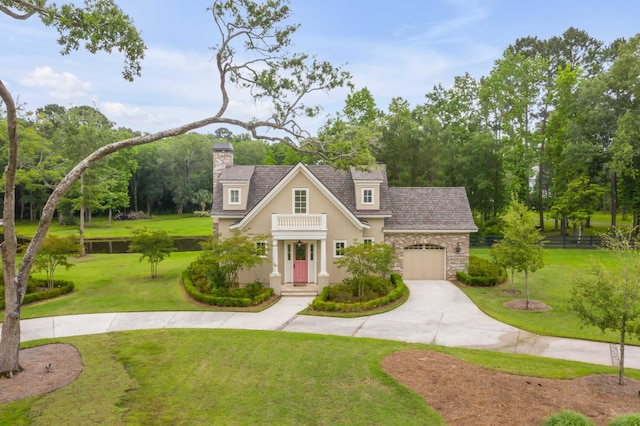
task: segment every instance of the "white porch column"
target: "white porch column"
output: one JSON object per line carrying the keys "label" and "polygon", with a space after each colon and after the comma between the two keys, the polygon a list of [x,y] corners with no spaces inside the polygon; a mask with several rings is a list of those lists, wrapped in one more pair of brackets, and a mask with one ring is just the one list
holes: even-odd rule
{"label": "white porch column", "polygon": [[272,254],[272,267],[273,265],[272,273],[269,275],[270,287],[274,289],[274,293],[277,295],[281,295],[281,275],[279,271],[278,258],[278,241],[275,237],[272,240],[271,252]]}
{"label": "white porch column", "polygon": [[326,238],[322,238],[320,241],[320,273],[322,274],[326,274],[327,256],[327,247]]}
{"label": "white porch column", "polygon": [[272,251],[271,249],[272,255],[272,264],[273,266],[272,273],[278,273],[279,271],[278,258],[278,240],[274,238],[272,240]]}
{"label": "white porch column", "polygon": [[320,248],[319,252],[320,258],[320,271],[318,275],[318,281],[319,293],[325,287],[329,284],[329,275],[327,272],[327,258],[329,254],[327,252],[327,245],[326,238],[320,238]]}

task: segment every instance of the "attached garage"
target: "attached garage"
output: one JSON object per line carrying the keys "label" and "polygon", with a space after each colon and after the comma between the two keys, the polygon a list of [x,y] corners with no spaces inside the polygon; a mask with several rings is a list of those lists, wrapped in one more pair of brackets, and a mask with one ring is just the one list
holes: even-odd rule
{"label": "attached garage", "polygon": [[439,280],[446,279],[446,256],[444,247],[428,244],[416,244],[404,248],[403,252],[403,278],[406,280]]}

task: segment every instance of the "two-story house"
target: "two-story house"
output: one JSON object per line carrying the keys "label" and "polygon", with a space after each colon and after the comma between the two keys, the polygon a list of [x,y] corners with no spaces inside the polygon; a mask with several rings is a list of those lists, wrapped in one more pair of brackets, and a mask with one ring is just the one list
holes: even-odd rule
{"label": "two-story house", "polygon": [[240,283],[252,282],[257,278],[268,283],[278,295],[302,288],[313,295],[327,285],[340,282],[347,273],[334,265],[334,260],[342,255],[344,249],[355,241],[385,242],[396,249],[399,260],[398,271],[407,280],[452,279],[457,271],[464,270],[468,261],[470,232],[477,232],[464,188],[420,188],[388,187],[385,165],[366,172],[352,168],[348,171],[335,169],[331,166],[298,164],[294,166],[234,166],[233,161],[233,146],[227,143],[215,143],[214,148],[214,198],[212,212],[215,229],[223,239],[234,230],[247,230],[251,233],[271,235],[259,249],[267,259],[263,264],[240,274]]}

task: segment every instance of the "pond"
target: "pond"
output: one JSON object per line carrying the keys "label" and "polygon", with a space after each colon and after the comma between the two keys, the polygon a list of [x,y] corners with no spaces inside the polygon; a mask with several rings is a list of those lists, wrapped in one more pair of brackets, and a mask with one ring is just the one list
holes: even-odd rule
{"label": "pond", "polygon": [[[104,239],[102,240],[85,240],[86,253],[92,254],[109,254],[128,253],[128,249],[130,240],[126,239]],[[174,246],[178,252],[197,251],[203,250],[199,243],[208,241],[209,237],[183,237],[179,238],[173,238],[173,242]],[[19,237],[18,242],[20,244],[24,244],[30,241]],[[0,233],[0,241],[4,241],[4,236]]]}

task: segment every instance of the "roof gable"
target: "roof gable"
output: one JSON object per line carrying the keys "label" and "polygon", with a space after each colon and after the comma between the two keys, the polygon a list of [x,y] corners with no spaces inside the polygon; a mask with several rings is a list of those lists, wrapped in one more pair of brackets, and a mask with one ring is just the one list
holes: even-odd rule
{"label": "roof gable", "polygon": [[[328,175],[322,180],[306,166],[302,163],[298,163],[287,171],[280,179],[276,180],[277,184],[267,191],[260,200],[249,205],[247,213],[233,228],[242,228],[248,224],[255,216],[259,214],[270,201],[299,174],[302,174],[324,195],[359,229],[368,228],[369,226],[356,217],[353,213],[344,203],[341,198],[332,192],[326,184],[331,185],[331,179]],[[324,176],[326,171],[314,170]],[[318,166],[321,167],[331,167],[329,166]],[[337,189],[342,185],[337,185]],[[338,170],[334,170],[334,174]]]}

